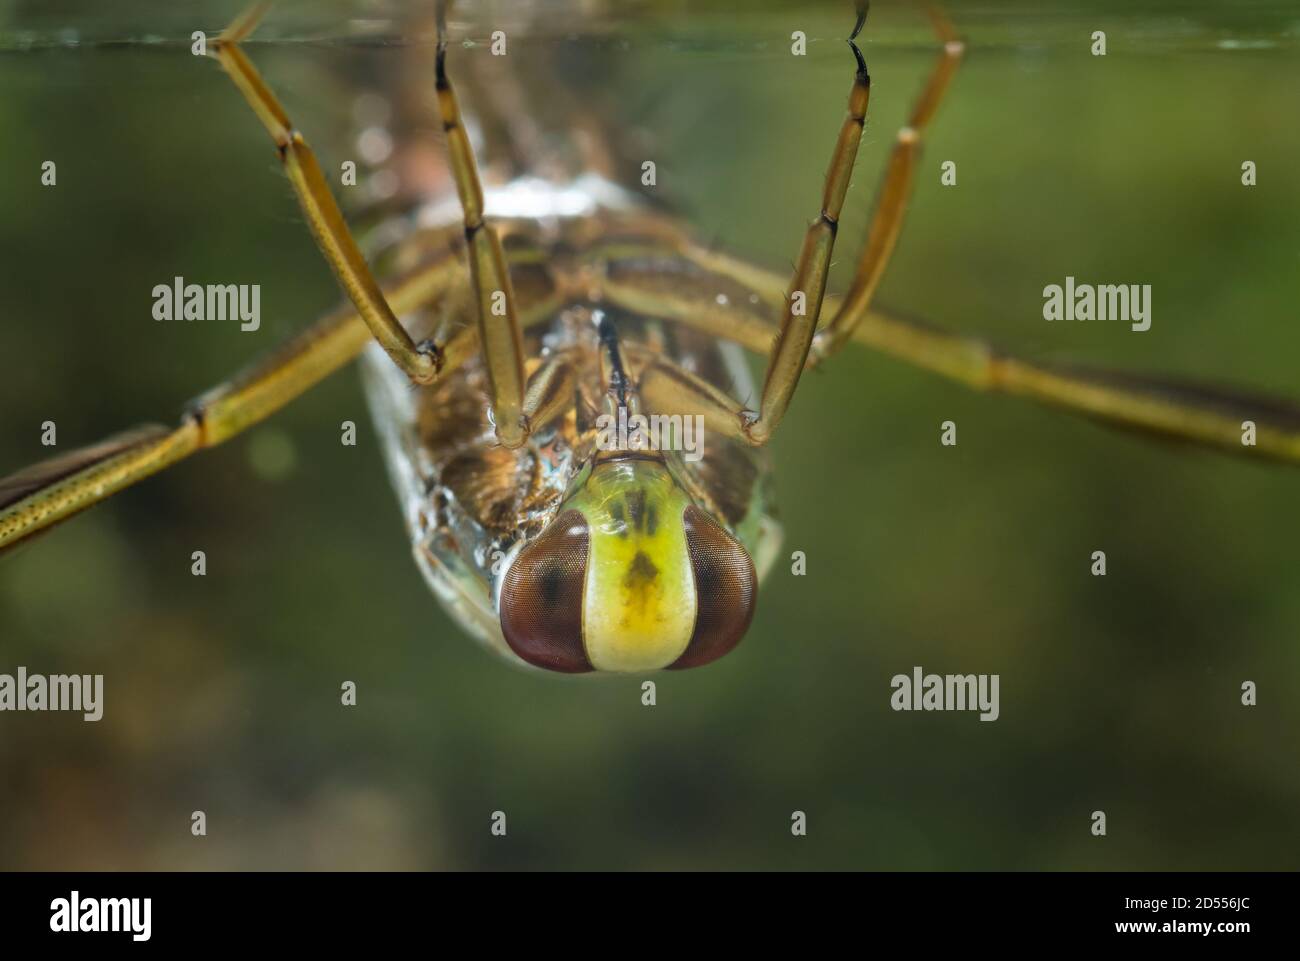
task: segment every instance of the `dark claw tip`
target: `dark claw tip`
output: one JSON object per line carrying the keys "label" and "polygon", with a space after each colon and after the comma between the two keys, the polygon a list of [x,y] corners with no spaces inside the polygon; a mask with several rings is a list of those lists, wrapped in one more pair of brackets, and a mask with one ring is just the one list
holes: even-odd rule
{"label": "dark claw tip", "polygon": [[857,45],[853,40],[849,40],[848,42],[857,61],[858,69],[858,76],[863,83],[869,83],[869,76],[867,67],[863,55]]}

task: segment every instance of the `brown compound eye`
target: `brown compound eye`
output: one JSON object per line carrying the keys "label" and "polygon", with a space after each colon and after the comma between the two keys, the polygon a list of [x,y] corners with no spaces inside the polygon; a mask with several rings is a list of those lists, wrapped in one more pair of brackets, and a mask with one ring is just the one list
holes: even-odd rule
{"label": "brown compound eye", "polygon": [[565,673],[587,672],[592,670],[583,646],[582,619],[589,541],[587,521],[577,510],[561,513],[535,540],[522,549],[507,573],[500,595],[500,621],[505,641],[521,659],[537,667]]}
{"label": "brown compound eye", "polygon": [[739,643],[751,623],[757,598],[757,579],[752,560],[739,542],[721,527],[702,509],[690,504],[684,511],[683,520],[695,587],[697,610],[693,635],[684,653],[670,667],[674,669],[687,668],[706,664],[728,653]]}

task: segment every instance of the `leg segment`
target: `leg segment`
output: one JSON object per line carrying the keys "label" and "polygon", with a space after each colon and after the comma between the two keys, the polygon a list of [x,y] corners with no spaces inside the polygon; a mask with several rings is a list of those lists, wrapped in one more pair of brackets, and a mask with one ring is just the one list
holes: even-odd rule
{"label": "leg segment", "polygon": [[[1300,405],[1294,401],[1205,384],[1111,370],[1042,362],[1008,353],[975,336],[959,334],[889,308],[872,306],[848,334],[851,341],[982,392],[1007,394],[1092,418],[1106,425],[1184,441],[1247,458],[1300,463]],[[780,303],[784,281],[777,275],[721,255],[696,249],[685,253],[672,284],[655,283],[661,269],[641,276],[629,268],[605,295],[612,301],[636,305],[646,313],[737,343],[755,354],[765,354],[777,330],[763,316]],[[649,412],[668,414],[703,414],[708,430],[749,443],[744,427],[750,414],[743,406],[707,381],[649,358],[639,388]],[[759,306],[747,305],[744,297],[733,297],[729,307],[715,304],[716,292],[740,284],[760,298]],[[817,346],[827,331],[819,332],[806,366],[812,368],[822,361]],[[1243,444],[1244,423],[1255,424],[1255,444]],[[835,308],[836,300],[827,297],[827,308]],[[704,271],[705,262],[717,272]]]}
{"label": "leg segment", "polygon": [[527,426],[521,415],[525,388],[521,330],[514,295],[500,240],[493,228],[485,222],[483,193],[472,148],[463,125],[459,105],[445,68],[446,53],[445,2],[438,3],[439,34],[436,67],[436,91],[457,190],[463,212],[464,226],[477,305],[480,340],[490,381],[492,411],[497,437],[505,447],[517,448],[527,439]]}
{"label": "leg segment", "polygon": [[[1293,400],[1253,394],[1245,390],[1127,372],[1036,361],[1006,353],[975,337],[957,334],[893,311],[873,308],[850,334],[854,341],[984,392],[1009,394],[1092,418],[1109,425],[1212,447],[1241,457],[1270,459],[1300,464],[1300,405]],[[1255,425],[1254,445],[1242,443],[1247,420]]]}
{"label": "leg segment", "polygon": [[[901,230],[922,134],[942,100],[964,49],[947,20],[934,9],[930,13],[945,48],[907,125],[898,135],[868,234],[868,239],[852,286],[824,331],[817,332],[838,218],[856,155],[866,111],[870,81],[859,51],[850,39],[859,67],[849,102],[849,113],[834,152],[825,190],[821,218],[809,228],[790,289],[786,292],[783,318],[770,354],[758,415],[745,429],[745,438],[756,446],[767,443],[790,403],[815,342],[815,361],[823,360],[850,339],[857,324],[865,316]],[[711,252],[695,249],[681,253],[702,269],[723,272],[767,296],[769,292],[759,273]],[[658,292],[657,297],[685,308],[682,293]],[[614,295],[638,296],[626,282]],[[716,308],[704,315],[726,325]],[[864,3],[853,36],[857,35],[865,16]],[[740,334],[753,334],[747,323]]]}
{"label": "leg segment", "polygon": [[[890,308],[872,305],[849,332],[850,341],[980,391],[1016,396],[1130,430],[1177,439],[1251,459],[1267,459],[1300,464],[1300,404],[1293,400],[1195,382],[1038,361],[1004,351],[975,336],[960,334]],[[672,235],[631,244],[594,245],[591,254],[604,261],[599,287],[600,299],[625,309],[672,322],[737,344],[756,355],[766,355],[777,333],[771,319],[783,304],[787,281],[776,273]],[[653,356],[636,355],[644,369],[639,388],[649,413],[703,414],[710,432],[752,443],[745,429],[753,413],[715,386]],[[822,348],[828,332],[824,327],[815,337],[805,368],[817,367],[829,353]],[[1255,444],[1242,442],[1247,420],[1255,425]],[[827,295],[824,308],[835,312],[841,300]]]}
{"label": "leg segment", "polygon": [[816,328],[824,295],[839,218],[864,126],[870,91],[870,81],[865,62],[854,41],[865,19],[866,2],[860,5],[859,17],[849,44],[859,64],[849,98],[848,110],[832,158],[824,190],[820,217],[808,228],[788,294],[779,332],[770,354],[758,414],[746,431],[751,442],[759,446],[767,442],[787,410],[807,358]]}
{"label": "leg segment", "polygon": [[394,314],[355,243],[311,149],[300,133],[294,129],[286,112],[238,45],[254,31],[270,2],[260,2],[241,15],[211,45],[214,54],[275,141],[280,158],[319,248],[369,329],[398,366],[417,384],[433,383],[443,359],[430,344],[415,345]]}
{"label": "leg segment", "polygon": [[[669,246],[650,255],[640,254],[626,260],[615,260],[605,263],[597,286],[600,300],[632,313],[683,323],[722,340],[730,340],[760,355],[766,355],[771,351],[777,332],[771,320],[785,297],[786,280],[773,274],[765,275],[776,286],[761,296],[742,274],[729,274],[707,269]],[[756,268],[750,268],[753,274],[765,273]]]}
{"label": "leg segment", "polygon": [[842,347],[866,313],[892,254],[904,221],[922,136],[944,96],[964,51],[964,46],[947,19],[932,7],[930,13],[943,50],[920,99],[914,108],[908,124],[899,131],[888,165],[857,272],[850,289],[839,309],[819,337],[819,354],[822,359]]}
{"label": "leg segment", "polygon": [[705,430],[723,437],[750,443],[746,430],[752,415],[726,392],[700,377],[665,359],[656,359],[650,361],[641,371],[638,390],[646,412],[661,415],[702,416]]}
{"label": "leg segment", "polygon": [[[357,311],[345,308],[324,319],[245,372],[194,401],[175,430],[158,426],[136,429],[93,446],[50,459],[0,481],[0,554],[38,533],[202,449],[217,445],[264,419],[353,359],[370,341],[370,332]],[[464,275],[455,255],[450,252],[392,287],[389,294],[395,309],[406,313],[437,299]],[[474,340],[474,328],[467,328],[448,343],[448,352],[461,359],[470,352],[459,342]]]}
{"label": "leg segment", "polygon": [[573,407],[576,381],[576,374],[567,357],[560,355],[547,360],[529,378],[522,409],[525,426],[529,433],[542,429],[554,419]]}

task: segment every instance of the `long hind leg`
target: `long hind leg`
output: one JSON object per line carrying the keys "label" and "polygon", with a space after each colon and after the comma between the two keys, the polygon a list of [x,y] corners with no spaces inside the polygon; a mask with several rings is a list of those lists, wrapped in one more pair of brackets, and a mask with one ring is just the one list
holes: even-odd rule
{"label": "long hind leg", "polygon": [[[152,426],[137,428],[89,447],[63,454],[0,480],[0,554],[52,526],[200,450],[217,445],[266,418],[355,357],[372,338],[357,310],[344,308],[320,321],[236,377],[192,402],[176,428]],[[389,295],[394,306],[405,313],[435,300],[464,274],[454,252],[450,252],[391,288]]]}

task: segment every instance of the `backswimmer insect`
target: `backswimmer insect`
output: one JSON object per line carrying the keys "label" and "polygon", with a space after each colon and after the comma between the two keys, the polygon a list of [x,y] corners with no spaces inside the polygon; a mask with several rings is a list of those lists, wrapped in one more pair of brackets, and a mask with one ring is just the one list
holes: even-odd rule
{"label": "backswimmer insect", "polygon": [[[193,401],[177,428],[142,427],[0,480],[0,552],[9,549],[131,484],[261,421],[358,355],[418,564],[438,597],[465,629],[510,659],[557,672],[637,672],[709,664],[738,645],[755,614],[758,584],[778,553],[781,532],[772,512],[765,448],[792,400],[801,375],[855,341],[981,389],[1017,394],[1115,424],[1255,457],[1300,461],[1300,409],[1289,403],[1194,385],[1026,361],[875,305],[872,300],[900,233],[923,139],[964,54],[964,46],[943,14],[931,13],[939,46],[937,62],[892,150],[852,284],[843,297],[827,294],[827,278],[842,209],[867,114],[872,79],[856,41],[868,15],[863,2],[847,41],[855,61],[846,116],[833,149],[818,217],[808,229],[791,280],[699,244],[677,220],[648,209],[607,178],[588,171],[560,180],[527,175],[485,194],[452,82],[442,6],[434,83],[459,205],[427,197],[420,230],[408,230],[395,246],[396,278],[381,286],[355,243],[309,145],[240,47],[270,6],[262,2],[237,19],[209,47],[272,138],[314,237],[352,302],[243,373]],[[667,444],[610,443],[601,425],[640,417],[704,426],[697,459]],[[742,354],[746,350],[768,359],[761,387],[751,384]]]}

